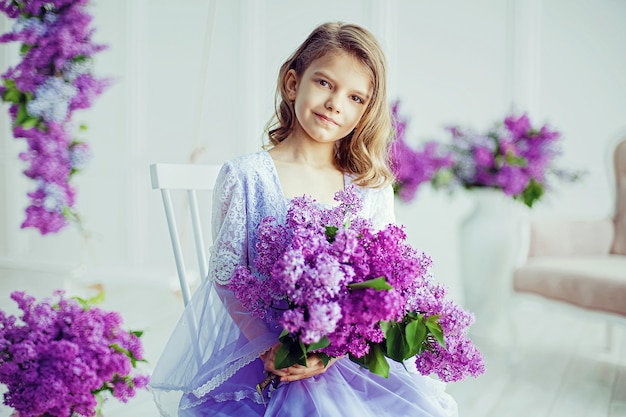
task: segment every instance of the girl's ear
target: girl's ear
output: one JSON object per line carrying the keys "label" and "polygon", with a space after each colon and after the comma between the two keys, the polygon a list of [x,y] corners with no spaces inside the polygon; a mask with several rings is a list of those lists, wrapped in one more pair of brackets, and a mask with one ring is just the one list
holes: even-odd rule
{"label": "girl's ear", "polygon": [[294,69],[290,69],[287,73],[285,77],[285,89],[287,93],[287,98],[292,101],[294,101],[296,97],[297,88],[298,86],[298,82],[297,75]]}

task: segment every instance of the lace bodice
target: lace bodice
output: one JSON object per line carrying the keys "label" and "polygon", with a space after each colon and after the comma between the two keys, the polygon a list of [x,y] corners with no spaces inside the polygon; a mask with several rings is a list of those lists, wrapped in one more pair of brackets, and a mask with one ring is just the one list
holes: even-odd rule
{"label": "lace bodice", "polygon": [[[212,226],[214,244],[211,250],[209,278],[226,285],[230,280],[236,266],[247,265],[253,268],[251,260],[256,256],[256,230],[261,220],[267,216],[273,216],[280,222],[284,222],[289,201],[284,197],[273,160],[267,151],[256,153],[240,157],[224,164],[215,186]],[[375,227],[380,228],[394,221],[393,200],[393,193],[390,186],[381,189],[356,187],[363,201],[362,217],[372,218]],[[352,179],[346,174],[344,182],[349,183]]]}

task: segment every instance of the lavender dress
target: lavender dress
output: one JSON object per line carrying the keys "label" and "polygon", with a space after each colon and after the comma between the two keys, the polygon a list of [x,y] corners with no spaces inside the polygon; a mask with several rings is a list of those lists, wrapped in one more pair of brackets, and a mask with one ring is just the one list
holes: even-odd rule
{"label": "lavender dress", "polygon": [[[250,265],[255,256],[256,229],[262,218],[271,214],[281,223],[285,220],[288,201],[283,194],[271,156],[265,151],[238,158],[225,164],[217,180],[213,201],[212,231],[214,244],[211,250],[209,277],[196,291],[169,340],[151,378],[150,386],[162,416],[271,417],[347,417],[458,416],[456,403],[444,390],[444,384],[431,378],[408,372],[400,365],[392,361],[389,379],[376,376],[345,358],[338,361],[323,374],[304,380],[281,384],[273,391],[266,405],[254,386],[266,377],[259,356],[275,344],[281,329],[249,315],[226,287],[236,266]],[[382,227],[394,221],[392,188],[378,189],[356,187],[363,200],[363,216],[372,218],[376,227]]]}

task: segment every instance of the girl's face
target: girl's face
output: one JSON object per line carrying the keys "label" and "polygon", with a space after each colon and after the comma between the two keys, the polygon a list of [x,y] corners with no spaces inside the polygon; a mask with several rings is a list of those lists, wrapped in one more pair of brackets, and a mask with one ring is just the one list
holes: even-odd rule
{"label": "girl's face", "polygon": [[288,72],[285,82],[289,100],[295,100],[294,106],[297,122],[292,133],[296,138],[325,143],[333,143],[349,134],[358,124],[366,109],[372,94],[372,79],[365,66],[351,55],[343,52],[339,52],[326,55],[312,62],[299,78],[293,69]]}

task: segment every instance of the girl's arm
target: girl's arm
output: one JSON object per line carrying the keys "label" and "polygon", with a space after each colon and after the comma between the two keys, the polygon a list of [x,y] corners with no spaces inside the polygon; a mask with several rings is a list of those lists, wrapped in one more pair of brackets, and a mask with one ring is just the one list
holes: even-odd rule
{"label": "girl's arm", "polygon": [[245,191],[239,174],[233,164],[225,163],[217,179],[213,195],[213,207],[212,230],[213,243],[209,265],[209,279],[215,281],[215,289],[231,317],[243,334],[251,341],[266,335],[270,330],[266,322],[258,317],[254,317],[242,306],[228,286],[234,271],[238,266],[248,266],[248,244],[247,209]]}

